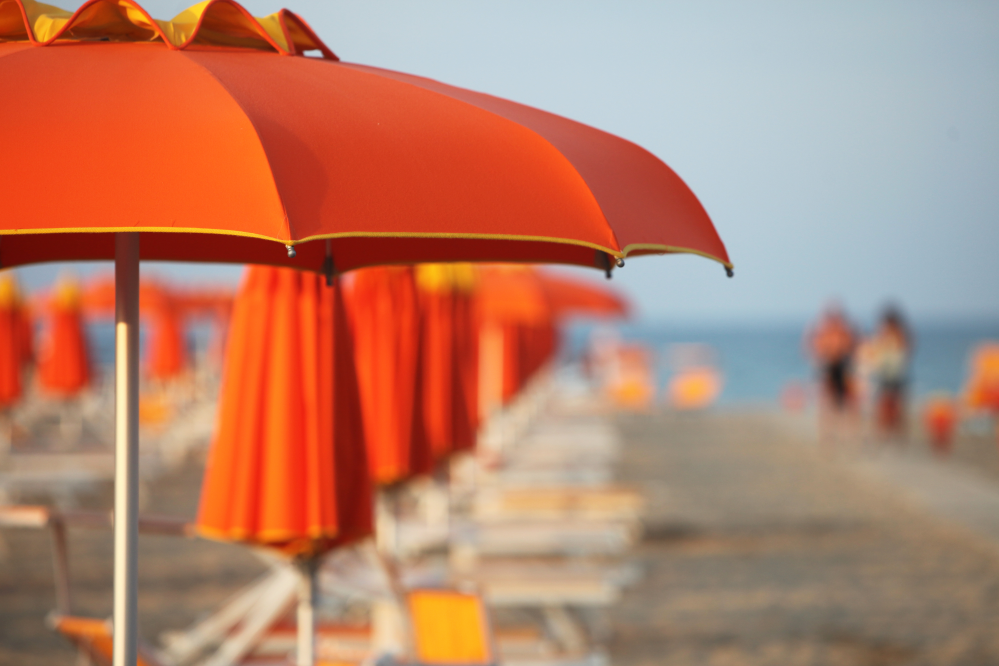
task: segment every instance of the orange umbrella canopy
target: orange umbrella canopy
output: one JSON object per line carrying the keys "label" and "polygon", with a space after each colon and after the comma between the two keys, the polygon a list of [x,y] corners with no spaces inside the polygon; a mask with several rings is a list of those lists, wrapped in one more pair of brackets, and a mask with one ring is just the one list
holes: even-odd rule
{"label": "orange umbrella canopy", "polygon": [[[168,21],[155,21],[133,0],[90,0],[73,15],[29,0],[0,2],[0,88],[9,91],[9,103],[0,106],[0,128],[6,152],[19,158],[0,165],[0,184],[9,236],[0,247],[0,265],[11,266],[45,260],[110,259],[114,254],[113,231],[145,231],[142,259],[254,262],[330,272],[374,264],[469,260],[558,262],[609,269],[614,259],[636,254],[690,252],[730,265],[725,249],[699,200],[667,165],[635,144],[550,113],[428,79],[339,60],[291,11],[256,20],[234,2],[205,2]],[[84,159],[51,159],[64,152],[68,140]],[[285,57],[310,50],[321,51],[323,58]],[[55,244],[48,234],[58,231],[72,237]],[[60,182],[60,197],[50,196],[51,182]],[[295,258],[277,243],[296,246]]]}
{"label": "orange umbrella canopy", "polygon": [[80,287],[74,279],[62,278],[48,300],[38,358],[38,379],[44,391],[53,395],[68,396],[75,395],[88,386],[91,378],[88,343],[82,319]]}
{"label": "orange umbrella canopy", "polygon": [[0,275],[0,406],[6,406],[16,401],[22,395],[22,370],[25,360],[25,334],[29,332],[26,322],[30,325],[16,280],[10,272],[5,272]]}
{"label": "orange umbrella canopy", "polygon": [[419,371],[421,328],[419,305],[413,269],[409,267],[381,267],[358,270],[352,277],[347,294],[348,309],[353,328],[356,360],[371,477],[377,484],[391,484],[429,471],[432,462],[423,430],[422,405],[418,388],[421,378]]}
{"label": "orange umbrella canopy", "polygon": [[371,499],[353,351],[348,322],[338,282],[328,288],[319,276],[283,269],[250,267],[234,305],[216,435],[205,475],[197,527],[206,536],[267,546],[295,556],[312,556],[372,533]]}

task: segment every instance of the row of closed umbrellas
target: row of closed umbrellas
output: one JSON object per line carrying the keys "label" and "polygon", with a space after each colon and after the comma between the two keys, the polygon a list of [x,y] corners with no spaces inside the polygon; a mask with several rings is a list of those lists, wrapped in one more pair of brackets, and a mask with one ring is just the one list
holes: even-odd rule
{"label": "row of closed umbrellas", "polygon": [[[234,304],[215,439],[208,467],[198,526],[205,535],[274,547],[289,554],[310,556],[371,532],[369,483],[388,486],[428,472],[451,454],[473,448],[481,417],[493,408],[479,393],[492,389],[499,402],[509,402],[555,351],[555,325],[569,315],[619,316],[627,312],[624,303],[607,290],[519,267],[476,270],[466,264],[363,269],[343,288],[338,280],[328,287],[320,276],[266,267],[250,268]],[[497,353],[484,355],[480,342],[498,328],[503,344]],[[503,368],[491,377],[480,377],[480,368],[494,362]]]}
{"label": "row of closed umbrellas", "polygon": [[[392,486],[432,471],[452,455],[475,447],[480,418],[491,406],[481,399],[483,360],[498,360],[504,371],[493,375],[501,402],[510,400],[555,353],[555,324],[568,315],[619,316],[627,311],[622,301],[605,289],[546,276],[528,267],[477,269],[463,264],[375,268],[358,271],[343,290],[341,281],[287,269],[250,267],[234,304],[215,438],[207,465],[197,523],[202,536],[268,547],[294,559],[312,591],[318,560],[325,552],[373,534],[373,486]],[[300,665],[311,663],[314,646],[313,591],[301,602],[298,620]],[[491,359],[479,343],[498,326],[503,345]]]}
{"label": "row of closed umbrellas", "polygon": [[[5,273],[0,278],[0,405],[9,406],[22,399],[24,392],[24,368],[35,361],[37,383],[43,394],[58,398],[72,398],[87,388],[93,380],[93,353],[87,333],[87,322],[114,317],[114,281],[106,278],[98,278],[82,286],[72,277],[61,277],[51,292],[24,297],[13,274]],[[156,282],[146,282],[141,287],[142,316],[149,328],[144,365],[145,375],[152,380],[167,381],[182,375],[190,364],[184,325],[192,318],[209,315],[224,321],[232,300],[231,292],[222,289],[176,290]]]}
{"label": "row of closed umbrellas", "polygon": [[0,85],[11,97],[0,109],[0,139],[12,158],[0,164],[0,193],[6,205],[0,227],[0,265],[8,267],[45,261],[115,259],[116,270],[116,440],[114,666],[136,663],[139,260],[220,261],[285,266],[331,276],[364,266],[465,261],[564,263],[612,270],[630,256],[683,252],[709,257],[732,271],[725,247],[696,196],[665,163],[633,143],[543,111],[416,76],[340,61],[303,19],[285,10],[258,20],[232,0],[208,0],[167,21],[154,20],[135,0],[88,0],[73,14],[30,0],[0,3]]}

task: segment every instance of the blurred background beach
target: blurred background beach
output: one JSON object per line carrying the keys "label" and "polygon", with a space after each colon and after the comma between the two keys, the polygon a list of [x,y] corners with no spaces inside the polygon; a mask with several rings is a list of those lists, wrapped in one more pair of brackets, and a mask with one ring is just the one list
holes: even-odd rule
{"label": "blurred background beach", "polygon": [[[939,507],[962,478],[984,498],[969,511],[990,512],[999,496],[999,448],[993,417],[975,412],[958,425],[954,460],[932,461],[922,408],[934,394],[963,401],[975,348],[999,337],[999,6],[988,2],[789,3],[365,2],[286,0],[344,60],[411,72],[536,106],[630,139],[665,160],[699,196],[725,242],[736,269],[731,280],[716,263],[689,256],[628,260],[608,284],[632,302],[635,315],[626,323],[582,322],[564,330],[561,360],[582,363],[601,336],[644,347],[651,394],[638,410],[615,417],[626,443],[618,480],[643,488],[652,500],[645,541],[636,555],[650,576],[614,616],[613,663],[815,664],[999,664],[999,521],[956,518]],[[912,333],[907,442],[913,458],[955,473],[942,481],[917,463],[820,459],[814,447],[821,390],[805,336],[830,301],[839,303],[861,334],[871,335],[886,304],[900,306]],[[206,549],[183,581],[170,577],[172,551],[143,553],[148,636],[190,621],[258,573],[258,565],[229,546],[226,552]],[[0,663],[70,663],[72,652],[42,626],[50,585],[46,542],[21,535],[8,537],[3,558],[27,554],[0,579],[0,593],[18,601],[18,630],[0,628]],[[195,510],[204,452],[144,487],[157,511],[190,516]],[[688,355],[702,355],[718,373],[718,395],[690,413],[672,408],[667,388]],[[235,290],[242,267],[151,264],[141,271],[182,287],[213,285]],[[91,560],[76,565],[85,583],[82,606],[93,614],[107,613],[108,544],[81,547]],[[27,293],[45,291],[67,267],[87,281],[109,265],[39,266],[16,271]],[[113,359],[113,328],[108,321],[86,322],[99,374],[107,378]],[[185,333],[192,358],[207,362],[212,353],[214,329],[201,323]],[[156,17],[174,16],[187,2],[145,0],[141,3]],[[106,480],[75,501],[103,509],[110,497]],[[279,9],[273,0],[243,2],[257,16]],[[940,489],[934,499],[913,500],[913,483]],[[861,394],[863,420],[871,423],[874,388]],[[554,270],[604,282],[597,272]],[[191,597],[171,596],[170,580]]]}

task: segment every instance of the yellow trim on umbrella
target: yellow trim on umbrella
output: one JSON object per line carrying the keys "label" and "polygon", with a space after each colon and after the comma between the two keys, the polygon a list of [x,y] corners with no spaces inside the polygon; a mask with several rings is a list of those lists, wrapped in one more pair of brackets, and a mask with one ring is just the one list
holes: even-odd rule
{"label": "yellow trim on umbrella", "polygon": [[59,228],[0,230],[0,235],[35,235],[61,233],[108,233],[131,232],[166,233],[189,233],[247,237],[293,246],[320,240],[332,240],[348,238],[425,238],[487,240],[504,240],[534,242],[544,242],[584,247],[603,252],[617,258],[626,258],[631,253],[638,250],[648,250],[661,253],[692,254],[716,261],[729,269],[733,268],[733,264],[713,255],[699,250],[677,246],[643,243],[627,245],[623,250],[617,250],[583,240],[531,235],[466,233],[428,232],[344,232],[314,235],[299,240],[281,239],[261,234],[231,230],[207,230],[203,228],[168,227],[82,227],[78,228]]}

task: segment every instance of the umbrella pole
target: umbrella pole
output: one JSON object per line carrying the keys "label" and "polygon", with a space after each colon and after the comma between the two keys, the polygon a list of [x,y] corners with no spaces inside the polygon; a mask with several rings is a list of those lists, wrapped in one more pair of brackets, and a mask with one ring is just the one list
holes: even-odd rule
{"label": "umbrella pole", "polygon": [[317,589],[316,578],[318,563],[318,558],[314,557],[300,559],[296,563],[299,575],[299,590],[297,612],[297,628],[298,634],[297,657],[297,666],[315,666],[315,612],[317,597]]}
{"label": "umbrella pole", "polygon": [[114,605],[113,666],[134,666],[137,661],[137,556],[138,534],[138,350],[139,316],[139,232],[120,232],[116,234],[115,275],[115,493],[114,516]]}

